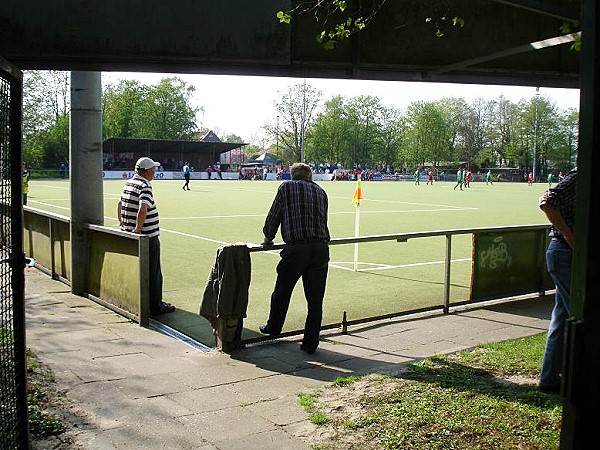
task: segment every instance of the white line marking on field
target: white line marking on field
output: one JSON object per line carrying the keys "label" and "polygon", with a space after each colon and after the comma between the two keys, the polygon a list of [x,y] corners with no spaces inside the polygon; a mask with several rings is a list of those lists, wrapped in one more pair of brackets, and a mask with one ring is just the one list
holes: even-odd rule
{"label": "white line marking on field", "polygon": [[[356,271],[369,271],[386,270],[390,269],[411,267],[431,265],[441,264],[445,264],[444,260],[441,261],[433,261],[427,262],[406,264],[400,265],[389,265],[372,263],[362,262],[358,262],[358,266],[364,265],[363,266],[367,265],[371,267],[365,268],[360,268]],[[330,267],[334,267],[343,270],[354,271],[354,262],[330,262]],[[471,261],[471,258],[462,258],[458,259],[452,259],[451,262],[460,262]],[[344,266],[348,265],[349,267]]]}
{"label": "white line marking on field", "polygon": [[[371,214],[401,214],[421,212],[445,212],[450,211],[454,212],[459,211],[469,211],[476,210],[479,208],[471,207],[448,207],[445,209],[413,209],[409,210],[383,211],[366,211],[361,209],[360,215]],[[346,214],[351,214],[355,215],[357,213],[354,211],[340,211],[342,212],[329,213],[329,215]]]}
{"label": "white line marking on field", "polygon": [[28,199],[28,203],[30,204],[33,203],[50,207],[55,208],[66,210],[70,210],[70,207],[66,207],[58,206],[57,205],[39,201]]}
{"label": "white line marking on field", "polygon": [[[438,264],[444,264],[446,261],[432,261],[430,262],[416,263],[400,265],[391,265],[363,262],[359,262],[358,265],[367,265],[371,267],[357,269],[357,271],[373,271]],[[474,208],[439,206],[446,209],[387,211],[361,211],[364,213],[399,213],[422,212],[455,211],[458,210],[473,210],[478,208]],[[231,245],[231,243],[173,230],[160,227],[161,232],[165,232],[174,234],[221,245]],[[161,220],[200,219],[225,218],[248,217],[264,217],[264,214],[246,214],[242,215],[197,216],[185,217],[161,218]],[[329,267],[343,270],[354,271],[354,262],[330,262]],[[30,202],[65,210],[69,210],[70,208],[33,200]],[[344,212],[329,213],[330,215],[343,214],[354,214],[354,211],[342,211]],[[458,262],[471,261],[471,258],[464,258],[460,259],[453,259],[452,262]],[[258,253],[264,253],[279,256],[279,251],[266,251]],[[104,216],[105,220],[117,221],[117,219],[111,216]],[[399,202],[394,203],[416,204],[417,203]]]}
{"label": "white line marking on field", "polygon": [[[387,203],[407,205],[425,206],[432,207],[444,208],[457,209],[478,209],[473,207],[459,207],[451,205],[445,205],[425,203],[411,202],[402,201],[398,200],[378,199],[363,199],[363,203]],[[331,198],[344,199],[348,199],[345,197],[329,197]]]}
{"label": "white line marking on field", "polygon": [[234,218],[240,218],[247,217],[245,218],[254,217],[265,217],[266,213],[264,214],[249,214],[227,215],[200,216],[176,217],[160,217],[160,221],[167,220],[180,220],[201,219],[211,219]]}
{"label": "white line marking on field", "polygon": [[[367,211],[361,210],[361,215],[368,214],[401,214],[421,212],[445,212],[450,211],[454,212],[459,211],[469,211],[476,210],[479,208],[469,207],[461,207],[454,208],[448,207],[448,209],[417,209],[407,210],[385,211]],[[175,220],[173,221],[182,220],[205,219],[247,218],[265,217],[267,213],[262,213],[260,214],[248,214],[226,215],[198,216],[176,217],[165,217],[161,216],[160,220]],[[329,212],[329,216],[340,215],[348,215],[350,214],[355,215],[356,211],[340,211],[336,212]]]}
{"label": "white line marking on field", "polygon": [[61,185],[51,185],[39,184],[35,183],[35,187],[44,187],[52,189],[69,190],[70,190],[70,185],[67,184],[66,188]]}
{"label": "white line marking on field", "polygon": [[[215,243],[221,245],[231,245],[231,243],[204,237],[178,231],[166,229],[167,228],[160,227],[161,233],[164,232],[191,238],[194,239]],[[276,255],[279,255],[279,253],[275,251],[260,252],[263,253],[268,253]],[[115,218],[111,217],[105,216],[105,219],[116,220]]]}

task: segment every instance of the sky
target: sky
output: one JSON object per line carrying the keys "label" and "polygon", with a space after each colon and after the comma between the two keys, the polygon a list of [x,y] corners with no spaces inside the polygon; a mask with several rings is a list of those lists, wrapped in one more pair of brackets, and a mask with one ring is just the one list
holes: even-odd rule
{"label": "sky", "polygon": [[[262,127],[267,124],[275,125],[277,114],[274,104],[281,95],[287,92],[290,87],[305,81],[301,78],[184,74],[108,72],[102,72],[102,84],[117,83],[121,79],[135,79],[146,85],[155,85],[164,77],[176,76],[196,88],[192,102],[192,106],[204,109],[204,113],[198,115],[198,126],[210,129],[223,139],[229,134],[236,134],[246,142],[254,144],[266,137]],[[502,93],[509,101],[516,102],[522,99],[530,99],[536,95],[536,87],[510,86],[495,86],[418,82],[325,79],[306,79],[307,83],[321,92],[321,102],[338,95],[348,98],[363,95],[379,97],[383,105],[404,110],[414,101],[433,101],[448,97],[462,97],[469,101],[479,98],[486,100],[497,99]],[[558,109],[579,108],[579,89],[542,88],[538,89],[540,96],[554,101]]]}

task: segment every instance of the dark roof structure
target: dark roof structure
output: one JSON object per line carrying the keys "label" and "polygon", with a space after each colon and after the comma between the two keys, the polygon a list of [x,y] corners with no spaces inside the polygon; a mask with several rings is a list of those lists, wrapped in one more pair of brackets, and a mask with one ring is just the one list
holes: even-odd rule
{"label": "dark roof structure", "polygon": [[[326,14],[328,1],[316,11],[296,14],[290,25],[281,24],[276,15],[279,10],[302,9],[297,1],[269,0],[211,2],[190,0],[129,2],[110,0],[87,2],[63,2],[4,0],[0,4],[0,55],[22,69],[51,69],[81,71],[132,71],[331,78],[497,84],[579,88],[579,53],[571,50],[571,46],[578,37],[578,28],[572,25],[572,34],[562,34],[561,27],[564,23],[577,24],[580,19],[581,2],[576,0],[447,0],[441,1],[403,0],[368,2],[347,2],[361,5],[361,15],[374,8],[373,20],[363,31],[339,43],[333,51],[325,51],[314,39],[322,31],[321,14]],[[461,27],[444,18],[455,16],[461,19]],[[342,17],[334,14],[323,18],[334,23]],[[197,26],[200,18],[211,18],[204,26]],[[152,21],[141,20],[141,15],[151,15]]]}
{"label": "dark roof structure", "polygon": [[103,153],[113,155],[127,153],[133,154],[133,159],[143,156],[148,156],[158,161],[162,162],[174,158],[179,161],[191,160],[198,161],[208,164],[220,160],[220,155],[229,151],[243,147],[247,143],[232,143],[220,141],[213,132],[209,132],[204,136],[211,140],[171,140],[136,138],[112,138],[108,139],[103,142]]}

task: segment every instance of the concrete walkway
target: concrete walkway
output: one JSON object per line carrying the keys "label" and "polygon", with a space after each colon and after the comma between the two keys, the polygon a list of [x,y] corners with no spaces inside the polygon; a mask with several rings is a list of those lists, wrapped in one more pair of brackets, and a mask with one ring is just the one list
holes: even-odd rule
{"label": "concrete walkway", "polygon": [[316,354],[308,355],[300,350],[297,339],[278,340],[238,350],[229,355],[215,350],[206,351],[154,330],[139,326],[88,299],[72,295],[68,286],[34,269],[26,269],[26,321],[27,343],[54,372],[60,390],[64,391],[83,419],[79,425],[77,441],[87,449],[178,449],[227,450],[242,449],[281,450],[310,449],[312,428],[307,414],[298,402],[297,395],[328,384],[337,377],[373,373],[400,373],[402,364],[416,359],[468,349],[479,344],[527,336],[546,331],[552,302],[550,298],[526,300],[452,312],[449,316],[441,313],[406,317],[350,327],[347,335],[326,331]]}

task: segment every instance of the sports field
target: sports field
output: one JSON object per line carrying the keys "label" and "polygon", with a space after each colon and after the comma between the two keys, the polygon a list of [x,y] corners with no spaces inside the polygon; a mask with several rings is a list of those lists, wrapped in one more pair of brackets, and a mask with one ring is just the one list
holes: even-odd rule
{"label": "sports field", "polygon": [[[177,307],[176,312],[160,316],[161,321],[208,345],[215,345],[210,324],[198,314],[204,288],[219,245],[238,242],[261,243],[263,222],[280,181],[192,180],[190,192],[182,190],[183,180],[158,180],[153,182],[155,198],[160,214],[162,261],[164,280],[164,299]],[[544,183],[529,186],[525,183],[497,183],[473,182],[461,192],[450,181],[416,185],[410,181],[362,182],[364,199],[360,206],[360,236],[437,230],[518,225],[546,224],[547,220],[537,205],[538,198],[548,186]],[[392,241],[362,243],[358,250],[358,271],[354,271],[354,244],[331,246],[331,260],[324,309],[324,325],[340,322],[345,310],[350,320],[440,305],[443,301],[445,237],[429,237],[399,243]],[[252,276],[247,317],[244,321],[243,339],[259,336],[258,326],[267,320],[270,294],[275,280],[275,267],[279,259],[278,251],[252,252]],[[353,237],[355,230],[355,209],[351,201],[356,182],[348,181],[318,182],[327,191],[329,198],[329,228],[333,238]],[[70,186],[68,180],[30,180],[28,206],[69,216]],[[451,303],[468,300],[471,269],[471,235],[452,237]],[[117,227],[116,206],[124,181],[107,179],[104,183],[105,226]],[[294,293],[284,331],[303,329],[306,306],[300,281]],[[274,241],[282,242],[279,234]]]}

